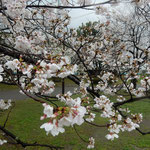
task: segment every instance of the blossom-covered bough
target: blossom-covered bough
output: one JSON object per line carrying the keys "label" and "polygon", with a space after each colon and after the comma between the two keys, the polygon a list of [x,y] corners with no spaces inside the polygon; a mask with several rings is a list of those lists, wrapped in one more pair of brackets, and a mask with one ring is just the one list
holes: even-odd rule
{"label": "blossom-covered bough", "polygon": [[[70,20],[69,11],[72,9],[82,9],[93,10],[98,14],[107,13],[103,7],[105,4],[110,5],[120,3],[120,1],[109,0],[96,3],[91,0],[76,0],[78,1],[63,0],[59,1],[55,0],[7,0],[0,1],[0,19],[1,23],[0,30],[1,34],[0,41],[0,81],[7,84],[14,84],[18,86],[23,94],[25,94],[34,100],[42,104],[44,108],[41,120],[48,120],[38,128],[44,129],[46,133],[55,136],[65,132],[65,127],[73,127],[80,138],[87,143],[87,149],[94,148],[95,141],[93,137],[89,137],[89,141],[84,140],[76,129],[76,125],[81,125],[85,122],[91,125],[99,127],[106,127],[108,130],[107,139],[112,140],[119,137],[119,132],[136,130],[143,134],[149,134],[150,132],[144,132],[139,129],[143,117],[141,113],[132,114],[129,109],[124,107],[125,104],[145,99],[150,98],[150,77],[148,76],[150,72],[150,64],[149,60],[150,50],[149,42],[147,47],[141,47],[143,58],[138,58],[132,57],[129,53],[134,53],[134,50],[128,50],[127,45],[121,43],[120,36],[113,35],[111,31],[111,23],[108,19],[105,23],[98,23],[88,27],[84,30],[88,31],[88,36],[78,35],[76,29],[69,28]],[[80,87],[74,93],[68,92],[64,94],[59,94],[55,97],[51,95],[55,89],[55,84],[52,77],[63,78],[69,78]],[[18,137],[5,128],[10,112],[3,126],[0,126],[0,130],[16,141],[15,144],[20,144],[24,147],[31,146],[39,146],[48,147],[51,149],[59,149],[64,148],[45,144],[31,143],[26,143],[15,137]],[[91,74],[90,70],[94,70],[94,64],[95,60],[101,62],[101,70],[98,75]],[[0,110],[11,109],[11,103],[0,100]],[[108,123],[104,125],[94,123],[95,117],[107,118]],[[147,7],[145,11],[149,11],[149,1],[145,1],[139,5],[139,12]],[[147,68],[143,78],[139,74],[143,66]],[[149,26],[149,17],[142,12],[141,15],[145,20]],[[138,86],[134,88],[133,81],[135,79],[140,81]],[[0,142],[1,145],[7,142],[4,138]],[[94,36],[92,33],[93,28],[97,31]],[[117,96],[116,100],[112,99],[113,94]],[[80,77],[74,74],[80,71]],[[59,107],[59,101],[65,103]],[[79,61],[71,61],[75,57]],[[99,79],[97,83],[94,82],[95,79]],[[57,102],[50,99],[55,98]],[[137,7],[139,3],[135,1]],[[73,94],[76,94],[76,98],[74,98]],[[137,32],[141,32],[140,28]]]}

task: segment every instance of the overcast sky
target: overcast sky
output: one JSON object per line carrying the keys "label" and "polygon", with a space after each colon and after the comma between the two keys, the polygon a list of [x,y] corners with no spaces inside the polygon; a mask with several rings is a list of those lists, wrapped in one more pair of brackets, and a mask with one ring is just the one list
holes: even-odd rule
{"label": "overcast sky", "polygon": [[94,11],[85,10],[79,9],[75,9],[77,10],[72,10],[70,13],[72,19],[71,20],[71,25],[69,26],[74,27],[76,27],[82,24],[82,22],[85,23],[86,22],[93,21],[97,21],[102,17],[100,15],[96,15]]}
{"label": "overcast sky", "polygon": [[[99,21],[97,20],[105,21],[106,19],[100,15],[96,15],[94,11],[88,10],[78,9],[74,9],[76,10],[71,10],[70,13],[72,19],[71,20],[71,25],[69,26],[73,27],[77,27],[83,23],[85,23],[91,21]],[[105,6],[110,13],[113,12],[117,13],[115,14],[120,14],[127,15],[132,12],[131,11],[131,10],[133,7],[127,3],[125,4],[121,3],[121,4],[115,7],[113,7],[109,5],[105,5]]]}

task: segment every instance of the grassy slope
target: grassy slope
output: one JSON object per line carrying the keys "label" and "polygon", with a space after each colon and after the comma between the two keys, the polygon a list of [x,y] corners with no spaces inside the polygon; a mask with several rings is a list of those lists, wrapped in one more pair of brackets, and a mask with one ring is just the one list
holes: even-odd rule
{"label": "grassy slope", "polygon": [[[14,133],[21,139],[25,141],[31,142],[35,142],[36,141],[40,143],[44,143],[61,146],[65,146],[65,150],[85,150],[86,148],[85,144],[81,141],[72,128],[66,128],[66,132],[63,134],[58,135],[60,136],[53,137],[50,135],[46,135],[44,130],[40,129],[40,125],[44,122],[39,119],[42,114],[43,107],[41,106],[42,105],[31,100],[25,100],[23,101],[16,101],[16,107],[14,108],[12,112],[9,120],[6,127]],[[82,137],[83,137],[88,140],[89,136],[94,136],[97,140],[96,141],[96,146],[95,150],[138,150],[137,147],[141,149],[148,150],[150,150],[150,135],[143,136],[139,134],[139,133],[135,131],[130,133],[126,132],[122,134],[120,134],[120,138],[113,141],[112,142],[105,139],[104,137],[107,133],[107,130],[104,128],[100,128],[94,127],[85,123],[85,124],[81,126],[77,126],[77,128]],[[150,118],[149,120],[150,114],[150,110],[149,108],[150,104],[147,100],[143,102],[139,102],[134,104],[134,106],[129,105],[133,112],[143,112],[144,115],[146,119],[143,126],[141,127],[145,130],[148,129],[150,125]],[[6,144],[1,147],[0,148],[2,150],[22,150],[22,148],[18,146],[14,146],[9,144]],[[26,149],[31,150],[47,150],[47,148],[33,147],[29,147]],[[2,124],[6,116],[7,111],[3,113],[3,116],[1,113],[0,123]],[[99,118],[95,121],[98,123],[104,124],[106,120]]]}

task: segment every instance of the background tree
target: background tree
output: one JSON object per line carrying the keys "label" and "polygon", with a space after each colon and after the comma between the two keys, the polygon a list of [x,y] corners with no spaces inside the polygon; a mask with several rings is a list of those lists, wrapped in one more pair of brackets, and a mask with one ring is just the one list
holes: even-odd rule
{"label": "background tree", "polygon": [[[111,40],[109,41],[114,41],[114,45],[115,43],[118,50],[119,47],[121,51],[121,53],[126,53],[130,59],[130,63],[138,63],[138,68],[136,68],[134,72],[138,72],[142,73],[143,68],[144,70],[146,69],[145,62],[145,61],[149,61],[149,56],[148,58],[147,52],[149,48],[150,42],[149,38],[148,38],[150,34],[149,23],[145,17],[147,17],[143,14],[140,14],[140,9],[137,5],[136,7],[133,7],[132,13],[129,15],[125,15],[117,16],[115,19],[115,15],[112,19],[112,24],[110,29],[113,35]],[[131,77],[133,74],[133,80],[134,88],[136,88],[137,79],[134,78],[134,74],[132,71]],[[142,9],[146,11],[148,6],[150,5],[147,5]],[[129,71],[127,70],[123,70],[125,74]],[[113,50],[116,51],[116,48]]]}

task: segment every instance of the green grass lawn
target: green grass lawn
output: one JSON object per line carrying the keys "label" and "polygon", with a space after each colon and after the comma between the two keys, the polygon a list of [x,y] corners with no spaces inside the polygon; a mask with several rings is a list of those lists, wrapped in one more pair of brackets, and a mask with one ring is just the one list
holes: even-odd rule
{"label": "green grass lawn", "polygon": [[9,85],[1,83],[0,84],[0,91],[11,90],[19,88],[15,85]]}
{"label": "green grass lawn", "polygon": [[[77,86],[74,82],[67,78],[64,79],[65,86],[69,86],[67,87],[72,86]],[[60,86],[61,88],[62,84],[61,79],[60,80],[56,80],[56,83],[54,79],[54,81],[56,86]]]}
{"label": "green grass lawn", "polygon": [[[12,111],[6,127],[8,129],[13,133],[17,135],[20,139],[26,142],[34,143],[35,141],[39,143],[45,144],[49,144],[57,146],[64,146],[66,150],[86,150],[86,144],[80,140],[80,139],[76,134],[73,128],[66,128],[65,127],[66,131],[65,133],[55,137],[46,134],[44,130],[40,129],[40,126],[47,120],[43,121],[40,121],[40,117],[43,113],[42,114],[43,108],[44,107],[40,104],[31,100],[25,100],[19,101],[15,101],[15,107]],[[150,135],[144,135],[146,136],[141,135],[136,131],[131,132],[127,132],[119,134],[120,138],[113,141],[108,141],[105,137],[106,133],[107,135],[107,129],[103,128],[94,127],[86,123],[85,123],[81,126],[76,126],[81,136],[87,140],[90,136],[92,136],[96,138],[96,145],[95,150],[150,150]],[[150,131],[150,112],[149,105],[150,107],[150,102],[145,100],[146,101],[141,102],[133,103],[133,105],[129,104],[127,105],[131,108],[132,112],[143,112],[144,117],[144,121],[141,126],[143,130],[147,131],[149,129]],[[20,146],[16,146],[8,144],[4,144],[4,145],[0,147],[0,150],[22,150],[24,149]],[[6,112],[1,113],[0,122],[1,126],[4,121],[8,112],[9,111],[4,111]],[[46,150],[49,148],[33,147],[28,147],[25,149],[30,150]],[[96,123],[103,124],[107,123],[106,122],[105,120],[97,116]],[[1,133],[0,137],[2,137]]]}

